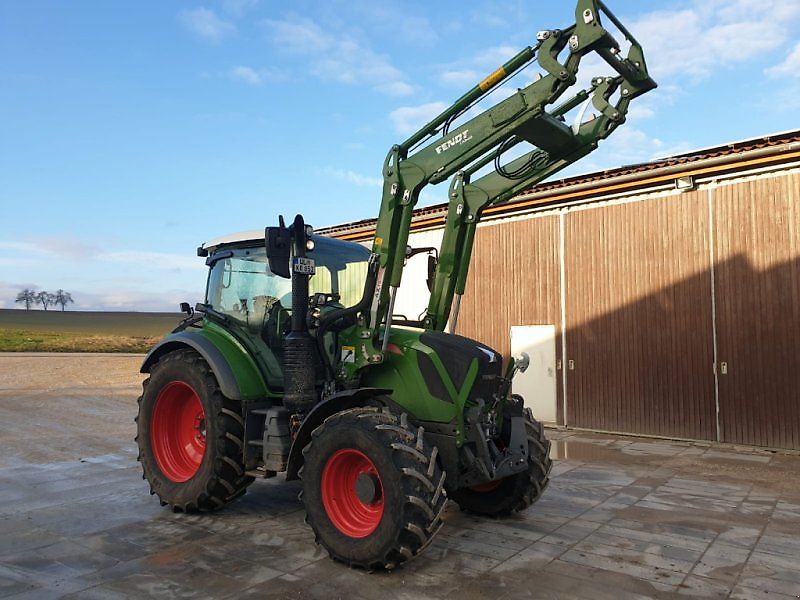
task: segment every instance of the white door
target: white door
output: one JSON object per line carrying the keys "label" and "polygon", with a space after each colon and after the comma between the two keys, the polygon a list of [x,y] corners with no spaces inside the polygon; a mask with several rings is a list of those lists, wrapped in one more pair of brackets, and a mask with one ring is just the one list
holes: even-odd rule
{"label": "white door", "polygon": [[530,364],[526,372],[516,374],[513,381],[513,392],[524,397],[525,406],[531,408],[536,419],[548,423],[556,423],[556,410],[557,394],[555,361],[556,363],[555,325],[511,326],[511,355],[517,357],[524,351],[530,358]]}

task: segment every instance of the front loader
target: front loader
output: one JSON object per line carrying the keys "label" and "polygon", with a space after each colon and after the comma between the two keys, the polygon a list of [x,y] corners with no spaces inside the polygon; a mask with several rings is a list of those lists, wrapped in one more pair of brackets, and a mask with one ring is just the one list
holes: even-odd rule
{"label": "front loader", "polygon": [[[511,388],[514,375],[527,367],[527,357],[505,359],[495,350],[454,333],[467,277],[476,227],[486,207],[504,201],[589,154],[625,120],[631,100],[657,87],[648,74],[641,46],[600,0],[577,0],[576,23],[566,28],[539,32],[536,45],[523,50],[404,142],[392,147],[383,165],[383,195],[371,251],[357,244],[316,235],[299,214],[292,223],[212,240],[197,249],[210,268],[205,301],[192,308],[185,302],[186,320],[148,353],[141,370],[148,375],[139,401],[138,430],[139,460],[154,495],[178,512],[217,510],[243,494],[256,478],[302,479],[302,501],[317,541],[338,561],[372,570],[393,568],[424,551],[442,525],[442,514],[448,498],[474,514],[500,516],[528,508],[547,487],[551,463],[545,430]],[[394,314],[394,302],[407,259],[423,250],[407,247],[413,210],[423,187],[452,179],[442,246],[430,256],[428,310],[415,322]],[[540,78],[475,116],[476,104],[514,75],[535,62],[541,68]],[[562,99],[576,83],[580,61],[591,52],[600,56],[613,72],[591,80],[590,88]],[[626,52],[602,24],[607,18],[626,39]],[[589,105],[599,114],[584,119]],[[573,126],[565,118],[577,111]]]}

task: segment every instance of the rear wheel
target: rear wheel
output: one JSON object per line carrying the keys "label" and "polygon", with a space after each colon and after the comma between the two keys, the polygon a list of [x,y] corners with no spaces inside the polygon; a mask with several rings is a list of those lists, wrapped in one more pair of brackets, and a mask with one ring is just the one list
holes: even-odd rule
{"label": "rear wheel", "polygon": [[538,500],[549,483],[549,474],[553,464],[549,456],[550,442],[546,437],[543,425],[535,420],[528,409],[524,412],[528,446],[528,464],[526,470],[506,478],[453,491],[450,496],[463,510],[485,516],[501,516],[526,509]]}
{"label": "rear wheel", "polygon": [[169,353],[152,366],[150,377],[143,382],[143,392],[139,400],[136,441],[139,447],[139,459],[143,468],[143,476],[150,484],[152,494],[156,494],[163,504],[172,506],[175,510],[189,512],[219,508],[243,494],[253,478],[244,475],[243,454],[243,421],[238,403],[223,396],[213,373],[206,362],[196,352],[187,349]]}
{"label": "rear wheel", "polygon": [[446,504],[445,475],[436,462],[437,449],[425,444],[422,428],[410,427],[406,418],[378,408],[360,407],[343,411],[330,417],[312,433],[312,440],[304,450],[304,465],[301,471],[303,486],[302,498],[306,509],[307,521],[314,531],[317,542],[327,549],[333,559],[368,569],[391,569],[423,551],[441,526],[441,515]]}

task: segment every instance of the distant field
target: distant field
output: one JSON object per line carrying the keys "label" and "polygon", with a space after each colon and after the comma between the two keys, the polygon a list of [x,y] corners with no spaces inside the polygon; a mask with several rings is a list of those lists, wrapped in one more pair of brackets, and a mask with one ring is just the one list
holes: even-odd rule
{"label": "distant field", "polygon": [[182,318],[182,314],[170,313],[100,312],[57,311],[0,309],[0,351],[52,351],[75,352],[146,352],[152,345],[176,326]]}

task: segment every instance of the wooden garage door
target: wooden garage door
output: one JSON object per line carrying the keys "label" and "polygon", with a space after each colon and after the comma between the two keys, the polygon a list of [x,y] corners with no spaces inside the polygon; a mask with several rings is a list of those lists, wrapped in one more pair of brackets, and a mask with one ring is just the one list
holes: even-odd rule
{"label": "wooden garage door", "polygon": [[722,441],[775,447],[800,449],[800,175],[793,174],[717,188],[713,193],[715,229],[715,280],[718,348],[718,370],[721,434]]}
{"label": "wooden garage door", "polygon": [[567,425],[603,430],[700,439],[716,439],[716,416],[714,382],[708,202],[706,194],[694,192],[677,196],[575,211],[565,216],[567,348]]}

